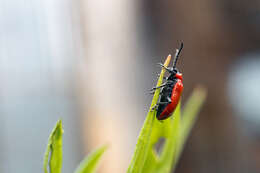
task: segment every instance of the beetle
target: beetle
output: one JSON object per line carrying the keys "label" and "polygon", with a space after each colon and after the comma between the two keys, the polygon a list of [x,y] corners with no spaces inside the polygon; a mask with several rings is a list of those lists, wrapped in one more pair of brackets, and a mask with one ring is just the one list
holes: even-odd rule
{"label": "beetle", "polygon": [[179,57],[179,55],[183,47],[183,43],[181,43],[180,49],[176,49],[176,52],[175,57],[173,63],[173,67],[165,67],[163,64],[159,63],[160,66],[164,68],[169,72],[169,76],[163,78],[166,79],[166,82],[159,86],[151,89],[154,92],[156,89],[161,88],[160,96],[159,101],[154,108],[157,109],[156,118],[159,120],[164,120],[170,117],[176,108],[178,104],[179,103],[183,88],[183,79],[182,75],[176,67],[177,62]]}

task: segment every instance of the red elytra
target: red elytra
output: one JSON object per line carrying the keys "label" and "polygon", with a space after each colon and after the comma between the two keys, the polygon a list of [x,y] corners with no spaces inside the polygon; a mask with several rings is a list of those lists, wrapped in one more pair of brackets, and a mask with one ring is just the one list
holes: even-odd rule
{"label": "red elytra", "polygon": [[169,68],[165,67],[161,64],[160,65],[167,70],[170,74],[166,79],[166,82],[162,85],[158,87],[157,87],[153,89],[162,88],[159,101],[157,104],[158,105],[157,112],[156,116],[158,120],[162,120],[166,119],[171,116],[174,111],[176,108],[180,100],[183,89],[183,79],[182,75],[178,70],[176,67],[176,64],[180,53],[183,47],[182,43],[181,46],[179,50],[177,49],[176,53],[173,67]]}
{"label": "red elytra", "polygon": [[182,80],[178,79],[176,83],[173,88],[171,96],[171,101],[172,99],[171,103],[167,104],[167,105],[160,114],[157,114],[157,118],[158,120],[162,120],[166,119],[171,116],[172,112],[173,113],[177,106],[180,100],[183,88],[183,85]]}

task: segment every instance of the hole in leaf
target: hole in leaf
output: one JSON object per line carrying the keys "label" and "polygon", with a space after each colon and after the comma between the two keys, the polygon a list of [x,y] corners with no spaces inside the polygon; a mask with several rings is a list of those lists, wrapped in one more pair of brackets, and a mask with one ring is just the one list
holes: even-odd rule
{"label": "hole in leaf", "polygon": [[161,136],[155,145],[154,144],[154,149],[157,155],[160,156],[164,146],[166,139],[162,137]]}

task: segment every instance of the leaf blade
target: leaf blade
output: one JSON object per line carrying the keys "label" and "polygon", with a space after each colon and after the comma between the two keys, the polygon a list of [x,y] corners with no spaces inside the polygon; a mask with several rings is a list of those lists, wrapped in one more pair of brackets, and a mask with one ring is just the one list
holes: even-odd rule
{"label": "leaf blade", "polygon": [[184,147],[188,137],[195,123],[198,116],[198,114],[206,98],[207,93],[205,88],[200,87],[196,87],[198,88],[195,88],[192,94],[189,98],[186,104],[184,109],[183,114],[181,121],[181,126],[180,133],[178,141],[178,146],[176,156],[176,163],[173,168],[174,170],[176,167],[176,165],[179,159]]}
{"label": "leaf blade", "polygon": [[178,141],[180,130],[181,123],[180,125],[181,117],[180,104],[179,102],[175,111],[169,120],[169,122],[168,126],[166,130],[167,130],[167,140],[165,145],[160,159],[160,163],[158,166],[158,172],[164,173],[166,172],[170,172],[174,164],[176,164],[176,156],[178,144]]}
{"label": "leaf blade", "polygon": [[63,131],[62,126],[62,122],[60,119],[56,124],[51,133],[49,137],[47,146],[44,157],[44,172],[47,173],[48,173],[48,165],[49,167],[50,173],[61,173],[62,165],[62,137]]}
{"label": "leaf blade", "polygon": [[[156,111],[152,111],[152,106],[153,108],[156,104],[159,98],[159,94],[160,90],[158,89],[156,89],[151,105],[151,106],[147,115],[144,123],[140,133],[138,139],[136,147],[133,158],[132,158],[131,162],[127,171],[129,173],[138,173],[142,171],[145,163],[145,161],[148,155],[148,151],[150,144],[150,138],[153,126],[155,114]],[[162,83],[165,70],[166,69],[162,68],[159,79],[156,86],[160,86]],[[166,67],[169,65],[171,59],[171,55],[169,55],[166,60],[164,64]]]}
{"label": "leaf blade", "polygon": [[75,172],[76,173],[91,173],[95,172],[96,169],[99,162],[99,161],[106,150],[107,150],[108,146],[106,145],[104,146],[103,146],[99,148],[90,154],[82,161],[81,162]]}

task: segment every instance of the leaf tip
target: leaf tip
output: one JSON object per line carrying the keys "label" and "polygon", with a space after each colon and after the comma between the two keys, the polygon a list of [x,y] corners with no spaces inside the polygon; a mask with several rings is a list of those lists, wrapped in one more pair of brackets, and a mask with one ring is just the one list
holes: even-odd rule
{"label": "leaf tip", "polygon": [[62,134],[63,133],[64,133],[62,121],[62,119],[59,119],[57,122],[57,124],[55,129],[60,129]]}
{"label": "leaf tip", "polygon": [[166,68],[169,64],[171,60],[171,54],[169,54],[164,63],[164,65]]}
{"label": "leaf tip", "polygon": [[194,93],[199,97],[203,99],[201,100],[205,100],[205,99],[207,95],[207,91],[206,87],[203,86],[203,85],[199,85],[195,87],[197,88],[194,89],[195,92]]}

